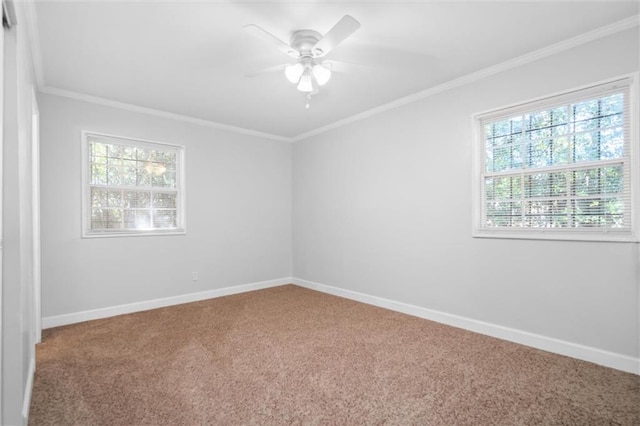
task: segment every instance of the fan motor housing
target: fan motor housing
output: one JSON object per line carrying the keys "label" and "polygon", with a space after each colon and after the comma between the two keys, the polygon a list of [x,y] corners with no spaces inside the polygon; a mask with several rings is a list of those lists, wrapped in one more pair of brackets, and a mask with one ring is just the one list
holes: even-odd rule
{"label": "fan motor housing", "polygon": [[291,36],[290,41],[290,46],[297,50],[302,56],[311,55],[313,47],[315,46],[322,37],[322,36],[318,31],[304,29],[295,31]]}

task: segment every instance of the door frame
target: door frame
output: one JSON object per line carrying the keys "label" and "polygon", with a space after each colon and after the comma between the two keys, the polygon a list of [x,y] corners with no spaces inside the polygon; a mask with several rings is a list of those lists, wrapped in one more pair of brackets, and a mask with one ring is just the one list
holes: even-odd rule
{"label": "door frame", "polygon": [[41,252],[40,211],[40,144],[40,116],[35,87],[32,88],[31,111],[31,145],[32,162],[31,166],[32,178],[32,233],[33,287],[33,302],[34,324],[32,342],[35,352],[35,345],[41,342]]}
{"label": "door frame", "polygon": [[[3,160],[4,124],[4,84],[5,80],[4,75],[4,58],[5,54],[4,43],[4,32],[5,30],[4,25],[0,29],[0,289],[3,288],[3,240],[4,236],[3,227],[3,208],[4,204],[3,197],[3,181],[4,173]],[[4,338],[3,333],[2,313],[4,300],[0,290],[0,367],[2,364],[3,342]],[[4,382],[2,372],[2,368],[0,368],[0,422],[2,422],[3,416],[3,401],[2,390]],[[4,21],[5,11],[5,4],[2,0],[2,15]]]}

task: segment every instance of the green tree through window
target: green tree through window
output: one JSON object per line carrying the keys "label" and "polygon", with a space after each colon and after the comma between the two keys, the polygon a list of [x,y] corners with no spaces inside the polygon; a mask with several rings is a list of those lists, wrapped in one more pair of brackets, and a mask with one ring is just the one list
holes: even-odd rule
{"label": "green tree through window", "polygon": [[497,232],[494,236],[506,234],[510,229],[524,235],[531,229],[530,235],[540,235],[540,231],[547,231],[547,236],[558,230],[568,237],[571,231],[630,234],[632,225],[630,126],[629,112],[631,83],[626,80],[535,102],[477,117],[479,139],[475,148],[480,192],[476,194],[479,213],[475,231]]}
{"label": "green tree through window", "polygon": [[87,199],[85,217],[85,235],[124,234],[147,234],[151,232],[174,232],[182,230],[182,225],[180,173],[182,148],[177,146],[138,141],[95,134],[85,133],[86,164],[88,172],[85,178]]}

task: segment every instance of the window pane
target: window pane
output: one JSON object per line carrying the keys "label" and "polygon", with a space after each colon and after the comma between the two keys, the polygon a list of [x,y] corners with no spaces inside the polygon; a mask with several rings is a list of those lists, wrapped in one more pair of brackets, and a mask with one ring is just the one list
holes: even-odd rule
{"label": "window pane", "polygon": [[122,192],[119,190],[109,190],[107,196],[107,205],[110,207],[122,207]]}
{"label": "window pane", "polygon": [[493,179],[486,195],[487,200],[493,199],[500,200],[512,199],[521,197],[521,179],[519,175],[514,177],[497,177]]}
{"label": "window pane", "polygon": [[568,164],[571,158],[570,155],[570,145],[568,137],[558,137],[550,141],[551,149],[551,165],[557,165]]}
{"label": "window pane", "polygon": [[608,96],[601,99],[601,108],[602,114],[606,116],[615,114],[622,115],[624,108],[624,95],[621,93]]}
{"label": "window pane", "polygon": [[95,208],[91,210],[91,222],[90,229],[105,229],[107,226],[107,214],[105,209],[99,208]]}
{"label": "window pane", "polygon": [[107,166],[104,164],[91,164],[91,177],[90,179],[92,184],[105,185],[107,184]]}
{"label": "window pane", "polygon": [[125,210],[124,215],[125,228],[132,230],[149,230],[154,228],[151,225],[151,214],[150,210]]}
{"label": "window pane", "polygon": [[160,175],[151,175],[151,180],[153,188],[154,187],[167,188],[171,188],[175,187],[175,172],[167,172]]}
{"label": "window pane", "polygon": [[134,147],[126,146],[127,147],[123,147],[122,156],[124,159],[135,160],[136,158],[136,150]]}
{"label": "window pane", "polygon": [[575,126],[580,126],[580,124],[593,118],[599,116],[599,103],[597,99],[593,99],[576,103],[572,105],[573,122]]}
{"label": "window pane", "polygon": [[176,208],[176,199],[177,193],[154,193],[153,200],[153,204],[155,208]]}
{"label": "window pane", "polygon": [[[485,116],[479,118],[484,130],[479,162],[484,165],[481,178],[483,207],[480,229],[492,227],[545,229],[550,228],[614,228],[630,230],[631,222],[630,201],[630,151],[625,137],[631,133],[625,109],[628,87],[615,87],[621,92],[598,97],[593,95],[595,89],[589,89],[590,97],[549,108],[540,108],[541,101],[536,101],[536,110],[522,112],[522,106],[517,107],[518,114],[491,122]],[[575,99],[576,92],[572,92],[564,99]],[[498,113],[504,118],[504,110]],[[613,84],[605,89],[611,90]]]}
{"label": "window pane", "polygon": [[91,218],[91,229],[122,229],[122,223],[123,211],[120,209],[106,209],[99,208],[95,209],[92,209]]}
{"label": "window pane", "polygon": [[604,224],[604,206],[603,201],[599,198],[595,198],[591,199],[579,199],[575,200],[575,227],[599,227]]}
{"label": "window pane", "polygon": [[558,228],[567,227],[569,223],[567,200],[559,200],[547,199],[545,200],[530,201],[525,204],[525,223],[527,227],[534,228]]}
{"label": "window pane", "polygon": [[487,215],[487,226],[492,227],[513,227],[521,225],[522,217],[521,201],[495,201],[487,203],[486,207]]}
{"label": "window pane", "polygon": [[151,221],[151,215],[150,211],[144,211],[140,210],[135,212],[135,229],[146,230],[153,229]]}
{"label": "window pane", "polygon": [[137,172],[137,186],[147,187],[151,185],[151,178],[150,174],[146,171],[144,167],[140,167]]}
{"label": "window pane", "polygon": [[136,147],[136,156],[137,160],[141,161],[145,161],[149,160],[149,150],[148,150],[145,148],[138,147],[137,149]]}
{"label": "window pane", "polygon": [[[84,209],[89,209],[89,230],[98,230],[105,233],[111,230],[138,230],[171,229],[179,228],[178,218],[184,214],[178,211],[180,194],[178,178],[180,174],[178,159],[180,148],[147,142],[127,141],[121,138],[113,138],[113,143],[108,143],[109,137],[86,135],[87,148],[84,161],[88,162],[86,179],[88,186],[89,200]],[[155,188],[166,188],[171,190],[166,192],[151,191]]]}
{"label": "window pane", "polygon": [[159,210],[154,212],[154,228],[176,228],[176,210]]}
{"label": "window pane", "polygon": [[167,171],[164,175],[164,181],[165,185],[164,186],[168,188],[176,188],[176,182],[177,184],[176,177],[176,171]]}
{"label": "window pane", "polygon": [[107,146],[104,144],[96,142],[92,142],[90,145],[90,149],[91,151],[90,155],[96,157],[106,157],[107,155]]}
{"label": "window pane", "polygon": [[536,174],[532,174],[525,177],[525,196],[529,198],[549,197],[552,196],[557,197],[566,195],[567,189],[566,173],[538,173]]}
{"label": "window pane", "polygon": [[600,132],[601,141],[600,150],[600,159],[611,159],[622,158],[624,155],[624,135],[622,127],[616,127],[616,128],[604,130]]}
{"label": "window pane", "polygon": [[574,162],[589,161],[594,161],[599,160],[601,156],[600,152],[601,146],[600,132],[596,131],[596,132],[585,133],[576,135],[574,139]]}
{"label": "window pane", "polygon": [[548,140],[538,140],[526,143],[526,162],[529,167],[543,167],[551,165],[551,148]]}
{"label": "window pane", "polygon": [[148,208],[151,206],[150,202],[151,198],[151,194],[149,192],[135,191],[124,191],[124,206],[128,208]]}
{"label": "window pane", "polygon": [[92,188],[91,191],[91,207],[107,207],[107,195],[108,191],[104,189],[100,189]]}
{"label": "window pane", "polygon": [[112,166],[110,164],[107,170],[107,184],[113,186],[117,186],[122,185],[122,170],[121,166]]}
{"label": "window pane", "polygon": [[108,144],[107,147],[108,152],[107,153],[108,157],[115,158],[121,158],[122,156],[122,147],[118,145],[112,144]]}
{"label": "window pane", "polygon": [[522,167],[522,162],[519,149],[515,149],[512,145],[501,147],[496,147],[491,151],[487,151],[487,171],[498,172]]}
{"label": "window pane", "polygon": [[138,166],[137,161],[133,160],[123,160],[122,165],[123,177],[122,184],[126,186],[136,186],[137,182]]}

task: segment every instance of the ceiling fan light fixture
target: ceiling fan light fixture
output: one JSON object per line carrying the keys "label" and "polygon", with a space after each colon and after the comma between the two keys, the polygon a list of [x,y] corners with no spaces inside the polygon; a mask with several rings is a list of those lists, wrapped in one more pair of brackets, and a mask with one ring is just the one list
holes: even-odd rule
{"label": "ceiling fan light fixture", "polygon": [[313,83],[311,73],[307,70],[301,75],[299,83],[296,88],[300,91],[309,93],[313,91]]}
{"label": "ceiling fan light fixture", "polygon": [[297,63],[292,65],[285,67],[285,75],[288,81],[294,84],[298,83],[300,81],[301,77],[304,72],[304,67],[301,63]]}
{"label": "ceiling fan light fixture", "polygon": [[318,85],[322,86],[328,82],[331,76],[331,70],[321,65],[315,65],[312,70],[314,78],[315,78],[318,84]]}

